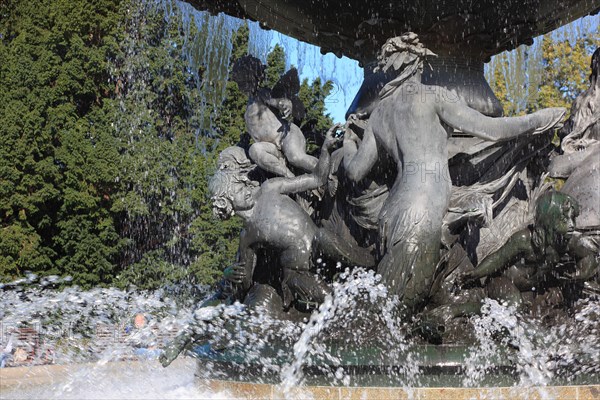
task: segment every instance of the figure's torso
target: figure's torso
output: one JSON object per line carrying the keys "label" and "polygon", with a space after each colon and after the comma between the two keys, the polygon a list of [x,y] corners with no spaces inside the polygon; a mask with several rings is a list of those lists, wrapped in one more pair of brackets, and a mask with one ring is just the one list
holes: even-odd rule
{"label": "figure's torso", "polygon": [[257,198],[255,208],[252,216],[246,223],[247,230],[250,234],[250,245],[260,247],[268,246],[283,250],[292,248],[311,253],[312,248],[312,241],[315,235],[317,228],[306,212],[302,210],[300,206],[288,196],[276,192],[266,191],[261,191]]}
{"label": "figure's torso", "polygon": [[248,104],[245,116],[245,120],[248,132],[255,142],[268,142],[274,144],[280,149],[282,140],[285,135],[285,126],[282,122],[268,106],[259,101],[253,101]]}
{"label": "figure's torso", "polygon": [[411,203],[420,200],[414,196],[421,196],[425,201],[439,203],[440,208],[447,204],[451,187],[451,181],[448,169],[448,155],[447,148],[448,134],[436,113],[436,102],[442,101],[439,91],[444,89],[436,87],[410,84],[410,90],[405,87],[398,88],[395,93],[382,101],[371,117],[372,129],[379,146],[393,158],[398,166],[398,176],[393,190],[395,195],[412,198]]}

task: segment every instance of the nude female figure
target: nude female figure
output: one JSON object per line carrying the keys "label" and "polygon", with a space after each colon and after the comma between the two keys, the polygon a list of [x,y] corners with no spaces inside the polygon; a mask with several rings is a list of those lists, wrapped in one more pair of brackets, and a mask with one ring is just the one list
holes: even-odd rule
{"label": "nude female figure", "polygon": [[397,165],[397,177],[379,215],[380,260],[378,270],[389,289],[390,294],[399,296],[409,314],[420,308],[428,293],[436,266],[440,258],[442,219],[447,210],[451,191],[451,182],[448,170],[447,140],[453,128],[489,141],[498,141],[529,133],[534,134],[547,131],[561,120],[565,112],[563,108],[544,109],[530,115],[508,118],[495,118],[487,117],[471,108],[454,93],[440,87],[421,84],[421,74],[424,57],[433,54],[422,46],[414,32],[387,40],[379,56],[380,68],[386,72],[396,71],[397,77],[389,82],[380,92],[381,101],[373,112],[363,139],[359,147],[357,137],[347,133],[344,142],[344,167],[350,180],[360,182],[385,153],[392,158]]}

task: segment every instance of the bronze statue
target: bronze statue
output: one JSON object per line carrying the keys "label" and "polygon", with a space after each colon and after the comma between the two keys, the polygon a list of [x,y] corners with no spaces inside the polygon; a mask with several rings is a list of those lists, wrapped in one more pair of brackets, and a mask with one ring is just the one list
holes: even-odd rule
{"label": "bronze statue", "polygon": [[591,63],[590,84],[589,88],[578,96],[572,106],[570,116],[559,134],[562,138],[560,147],[561,153],[552,159],[549,169],[549,174],[553,177],[567,179],[561,190],[577,199],[581,207],[581,213],[577,223],[579,228],[586,229],[597,229],[600,225],[600,76],[600,47],[592,54]]}
{"label": "bronze statue", "polygon": [[[351,266],[376,267],[390,295],[400,298],[398,313],[404,317],[423,311],[415,320],[417,332],[433,343],[463,340],[443,332],[454,318],[480,313],[483,299],[492,298],[513,304],[522,309],[564,309],[566,298],[577,299],[587,290],[600,292],[599,278],[600,246],[597,229],[575,224],[580,208],[575,197],[554,190],[544,193],[549,185],[540,171],[526,191],[524,213],[507,207],[528,173],[529,157],[547,157],[552,132],[565,114],[564,108],[549,108],[521,117],[491,118],[474,109],[452,89],[424,84],[421,74],[428,57],[435,57],[412,32],[388,40],[379,54],[380,83],[376,100],[360,103],[364,112],[350,115],[341,136],[339,123],[328,131],[318,160],[306,154],[303,134],[291,119],[303,109],[295,104],[298,79],[296,70],[289,70],[272,90],[258,88],[265,68],[255,57],[244,57],[233,70],[233,79],[251,96],[245,120],[254,142],[247,154],[240,146],[223,150],[210,186],[214,214],[224,219],[236,214],[244,221],[237,262],[225,268],[220,285],[214,296],[197,310],[193,321],[167,348],[160,360],[166,366],[185,348],[208,341],[215,350],[215,325],[233,317],[228,307],[239,303],[251,313],[265,313],[277,319],[297,320],[318,307],[331,292],[336,268],[315,269],[319,257]],[[485,168],[469,171],[457,182],[449,170],[450,137],[456,130],[484,141],[514,144],[513,153],[496,157],[491,145],[476,147],[468,160],[485,146]],[[474,242],[477,252],[483,245],[470,228],[496,223],[507,230],[503,240],[485,239],[486,250],[478,258],[469,253]],[[324,198],[313,215],[290,196],[319,189]],[[260,183],[251,177],[264,172],[277,175]],[[343,147],[335,154],[330,153],[343,136]],[[596,145],[585,133],[586,142],[595,153]],[[575,130],[571,138],[579,137],[585,131]],[[464,150],[470,141],[454,147]],[[308,172],[296,177],[296,168]],[[533,224],[523,229],[528,219]],[[467,162],[462,168],[474,167]]]}
{"label": "bronze statue", "polygon": [[400,297],[408,312],[418,309],[426,299],[440,255],[442,220],[448,207],[451,185],[448,170],[447,140],[452,128],[491,141],[498,141],[529,133],[538,134],[549,130],[561,120],[565,112],[563,108],[545,109],[523,117],[501,118],[487,117],[470,107],[454,93],[438,86],[429,86],[421,83],[421,73],[425,57],[434,55],[419,42],[414,32],[387,40],[378,57],[380,69],[387,73],[395,71],[396,77],[387,83],[380,92],[381,100],[371,115],[364,137],[359,147],[357,136],[347,135],[344,141],[344,167],[351,180],[359,182],[386,153],[397,165],[397,177],[379,215],[380,251],[381,260],[377,268],[392,294]]}
{"label": "bronze statue", "polygon": [[256,57],[246,56],[237,61],[232,72],[232,80],[238,83],[239,88],[249,96],[249,100],[245,116],[247,131],[254,141],[249,150],[251,159],[262,169],[277,176],[290,177],[296,176],[288,167],[287,163],[304,171],[311,172],[317,164],[316,158],[306,154],[306,141],[304,135],[298,126],[292,122],[294,117],[299,118],[305,111],[302,104],[297,97],[300,85],[297,71],[294,67],[284,74],[272,90],[259,87],[264,78],[264,66]]}
{"label": "bronze statue", "polygon": [[600,258],[598,243],[590,240],[575,229],[575,220],[580,211],[577,201],[569,195],[555,191],[551,191],[538,198],[534,224],[517,232],[497,251],[485,258],[473,271],[465,273],[460,279],[461,285],[486,277],[490,277],[488,296],[518,305],[522,303],[521,293],[532,291],[540,293],[551,287],[558,287],[568,283],[587,281],[597,275]]}
{"label": "bronze statue", "polygon": [[294,300],[306,303],[320,303],[330,291],[329,286],[310,271],[312,264],[312,258],[321,252],[335,259],[353,265],[362,265],[371,266],[375,263],[369,253],[349,246],[326,229],[317,227],[308,214],[293,200],[288,195],[318,188],[326,183],[329,171],[330,153],[333,145],[340,140],[332,135],[339,126],[334,126],[327,134],[318,163],[313,173],[291,178],[272,178],[260,185],[243,175],[217,171],[210,184],[215,214],[224,219],[236,213],[244,222],[244,230],[240,239],[239,264],[233,267],[229,279],[247,290],[252,286],[257,249],[266,248],[276,251],[283,273],[281,285],[285,308],[289,307]]}
{"label": "bronze statue", "polygon": [[[516,307],[525,312],[531,312],[538,316],[550,315],[556,307],[564,307],[565,301],[574,293],[579,294],[588,282],[597,285],[590,281],[598,277],[600,261],[600,242],[576,231],[575,220],[579,211],[578,203],[569,195],[552,190],[540,196],[536,203],[535,219],[531,225],[517,232],[499,249],[487,257],[474,269],[460,246],[456,245],[445,256],[445,266],[436,279],[429,301],[429,308],[419,316],[419,330],[429,341],[440,343],[446,326],[456,317],[479,314],[483,299],[490,298]],[[487,279],[484,285],[477,284],[483,278]]]}

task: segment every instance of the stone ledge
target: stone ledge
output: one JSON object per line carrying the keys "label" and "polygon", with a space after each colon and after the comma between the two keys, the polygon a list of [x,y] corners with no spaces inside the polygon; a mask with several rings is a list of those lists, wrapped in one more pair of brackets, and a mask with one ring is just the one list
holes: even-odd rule
{"label": "stone ledge", "polygon": [[[139,368],[142,364],[138,361],[115,361],[104,364],[94,363],[64,364],[66,365],[44,365],[2,368],[0,371],[0,389],[5,389],[19,387],[26,387],[57,383],[66,379],[67,376],[75,371],[86,367],[95,368],[101,365],[106,369],[115,370],[129,368]],[[176,359],[176,363],[181,363],[185,361]]]}
{"label": "stone ledge", "polygon": [[459,400],[484,399],[488,400],[521,399],[525,398],[529,399],[594,400],[600,398],[600,385],[578,386],[521,387],[471,388],[413,388],[369,387],[341,387],[311,386],[294,388],[286,393],[277,385],[215,380],[199,380],[199,386],[216,393],[226,393],[230,398],[264,400],[295,399],[342,400],[368,399],[373,400],[399,400],[404,399],[435,400],[446,399]]}
{"label": "stone ledge", "polygon": [[[214,393],[227,393],[227,398],[264,400],[287,399],[350,400],[367,399],[371,400],[406,399],[433,400],[446,399],[459,400],[484,399],[488,400],[513,399],[532,399],[591,400],[600,399],[600,385],[529,387],[451,388],[360,387],[307,386],[294,388],[286,394],[279,385],[240,382],[211,379],[197,379],[197,385]],[[0,369],[0,389],[36,386],[60,382],[76,369],[86,366],[92,367],[99,365],[96,363],[88,364],[52,365]],[[107,368],[117,370],[125,368],[140,368],[140,362],[110,362]],[[187,363],[191,369],[193,364],[188,360],[177,360],[176,363]]]}

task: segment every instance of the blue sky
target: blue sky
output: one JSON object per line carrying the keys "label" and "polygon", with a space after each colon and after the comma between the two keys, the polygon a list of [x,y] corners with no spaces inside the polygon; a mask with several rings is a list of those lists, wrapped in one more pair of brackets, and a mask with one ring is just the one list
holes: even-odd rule
{"label": "blue sky", "polygon": [[305,78],[312,82],[317,76],[323,80],[331,80],[334,85],[334,89],[326,101],[327,111],[336,123],[345,121],[345,114],[363,80],[363,70],[358,66],[358,62],[345,57],[338,58],[331,53],[322,56],[318,47],[302,42],[279,33],[273,32],[269,45],[269,49],[279,43],[286,51],[288,68],[294,66],[298,68],[301,80]]}

